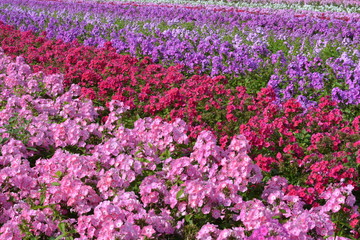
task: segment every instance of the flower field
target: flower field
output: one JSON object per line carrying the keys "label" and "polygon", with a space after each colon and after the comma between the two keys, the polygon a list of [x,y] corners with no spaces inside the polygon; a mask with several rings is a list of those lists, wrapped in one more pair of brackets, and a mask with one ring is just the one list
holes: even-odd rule
{"label": "flower field", "polygon": [[34,240],[139,239],[262,240],[305,240],[310,239],[347,240],[360,238],[360,3],[352,0],[278,0],[214,1],[137,0],[132,2],[83,0],[0,0],[0,240],[17,239]]}

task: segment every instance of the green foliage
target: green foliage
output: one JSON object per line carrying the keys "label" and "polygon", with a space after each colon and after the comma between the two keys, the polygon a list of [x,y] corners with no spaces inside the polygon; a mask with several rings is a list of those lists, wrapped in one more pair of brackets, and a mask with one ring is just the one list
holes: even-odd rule
{"label": "green foliage", "polygon": [[266,87],[268,82],[270,78],[274,73],[274,69],[273,67],[269,67],[265,68],[260,66],[260,67],[251,71],[248,70],[246,73],[237,76],[229,75],[227,77],[229,80],[228,86],[231,88],[234,88],[238,86],[242,86],[246,87],[247,91],[247,93],[254,95],[258,93],[261,89]]}
{"label": "green foliage", "polygon": [[297,141],[302,148],[305,149],[311,145],[311,138],[312,134],[308,132],[304,129],[302,129],[301,132],[298,133],[294,133],[295,138],[296,136]]}
{"label": "green foliage", "polygon": [[85,30],[88,31],[92,31],[94,29],[94,25],[89,23],[90,24],[86,24],[84,27]]}
{"label": "green foliage", "polygon": [[63,117],[58,115],[53,115],[55,116],[49,116],[49,120],[59,124],[60,123],[62,123],[66,121],[67,119]]}
{"label": "green foliage", "polygon": [[90,155],[87,151],[85,147],[81,147],[74,145],[68,145],[63,148],[64,150],[74,154],[86,155]]}
{"label": "green foliage", "polygon": [[195,26],[195,22],[187,22],[180,24],[181,27],[189,31],[190,31],[194,30]]}
{"label": "green foliage", "polygon": [[344,120],[349,121],[351,122],[355,117],[360,116],[360,105],[344,104],[339,104],[341,111],[342,111]]}
{"label": "green foliage", "polygon": [[63,239],[68,240],[73,240],[74,238],[79,236],[74,228],[68,223],[64,222],[60,222],[58,225],[58,227],[62,234],[53,240],[59,240]]}
{"label": "green foliage", "polygon": [[29,157],[28,158],[29,163],[30,161],[30,166],[33,167],[36,165],[36,161],[39,159],[47,159],[51,158],[54,154],[55,152],[55,148],[52,146],[48,148],[41,147],[37,146],[38,147],[29,148],[29,147],[26,149],[33,151],[34,151],[33,155]]}
{"label": "green foliage", "polygon": [[125,28],[125,27],[128,23],[124,20],[117,18],[114,23],[116,25],[116,29],[120,30],[121,29]]}
{"label": "green foliage", "polygon": [[93,134],[90,134],[90,136],[86,141],[85,140],[86,144],[94,145],[98,145],[102,143],[103,141],[103,139]]}
{"label": "green foliage", "polygon": [[336,226],[338,231],[336,231],[336,236],[341,237],[346,237],[351,236],[351,232],[352,228],[349,223],[349,219],[350,219],[349,213],[343,211],[343,209],[340,210],[340,211],[331,214],[331,218],[332,222],[334,222]]}
{"label": "green foliage", "polygon": [[[41,194],[39,201],[34,202],[34,199],[29,198],[25,201],[31,206],[31,209],[36,210],[51,209],[52,215],[53,220],[59,220],[58,229],[62,234],[57,237],[47,237],[44,233],[37,235],[33,230],[33,228],[30,222],[23,220],[19,227],[20,231],[25,235],[22,239],[33,240],[40,240],[47,239],[58,240],[63,239],[68,240],[72,240],[80,236],[72,225],[68,223],[62,221],[69,218],[69,216],[62,215],[57,209],[56,204],[43,205],[45,199],[45,195],[47,188],[44,184],[40,190]],[[56,172],[58,176],[61,176],[60,172]],[[53,184],[54,186],[58,186],[58,184]]]}
{"label": "green foliage", "polygon": [[245,201],[249,201],[255,199],[261,199],[261,195],[264,189],[264,184],[262,183],[258,183],[260,184],[253,184],[249,186],[246,192],[238,192],[239,195],[242,196]]}
{"label": "green foliage", "polygon": [[320,58],[325,61],[330,58],[337,58],[341,56],[341,52],[338,50],[338,46],[331,43],[328,43],[325,48],[322,49],[319,54]]}
{"label": "green foliage", "polygon": [[284,43],[286,42],[285,40],[275,39],[276,38],[272,35],[268,37],[268,49],[273,53],[277,53],[275,52],[282,51],[286,55],[288,54],[289,50],[288,46]]}
{"label": "green foliage", "polygon": [[288,180],[289,184],[301,186],[305,186],[304,183],[305,183],[307,178],[307,174],[305,174],[303,168],[299,166],[296,162],[292,161],[293,157],[289,154],[284,154],[285,161],[280,163],[278,169],[274,168],[272,168],[272,174],[274,174],[282,176],[286,176],[287,180]]}
{"label": "green foliage", "polygon": [[171,29],[171,25],[170,27],[165,21],[162,21],[158,24],[157,29],[158,27],[160,31],[163,31]]}
{"label": "green foliage", "polygon": [[184,226],[183,233],[183,239],[186,240],[191,240],[196,238],[196,236],[197,232],[201,229],[199,227],[193,224],[187,224]]}
{"label": "green foliage", "polygon": [[126,112],[122,114],[122,116],[118,121],[116,125],[119,126],[121,124],[126,128],[133,129],[135,121],[136,121],[141,118],[146,117],[144,116],[140,116],[138,112],[136,112],[129,110],[131,111],[126,111]]}
{"label": "green foliage", "polygon": [[[14,113],[14,116],[9,119],[8,124],[3,125],[2,128],[6,129],[5,133],[7,133],[13,138],[22,141],[25,146],[28,142],[30,137],[30,133],[27,129],[31,122],[32,121],[21,117],[20,118],[18,113]],[[4,142],[4,139],[0,140]]]}
{"label": "green foliage", "polygon": [[131,182],[129,187],[124,191],[129,192],[133,192],[138,195],[140,190],[139,187],[144,179],[148,176],[154,175],[155,173],[155,171],[149,170],[143,170],[141,176],[140,174],[136,176],[136,179],[132,182]]}

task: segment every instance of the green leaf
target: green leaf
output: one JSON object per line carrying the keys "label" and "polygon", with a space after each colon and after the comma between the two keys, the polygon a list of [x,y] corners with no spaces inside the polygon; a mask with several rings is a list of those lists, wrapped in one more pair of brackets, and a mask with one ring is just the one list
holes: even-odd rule
{"label": "green leaf", "polygon": [[8,122],[11,124],[11,123],[15,123],[17,120],[17,116],[13,116],[15,117],[11,117]]}
{"label": "green leaf", "polygon": [[280,212],[284,214],[285,212],[286,214],[286,210],[282,209],[279,209]]}
{"label": "green leaf", "polygon": [[56,238],[54,239],[56,240],[60,240],[68,235],[66,234],[68,233],[63,233],[65,234],[62,234]]}
{"label": "green leaf", "polygon": [[46,194],[44,193],[42,193],[39,200],[40,200],[40,204],[43,204],[45,200],[46,196]]}
{"label": "green leaf", "polygon": [[177,193],[176,195],[176,199],[179,200],[180,200],[180,198],[184,192],[184,188],[186,187],[182,187]]}
{"label": "green leaf", "polygon": [[193,221],[190,219],[194,216],[190,215],[186,215],[185,217],[185,221],[191,224],[193,224]]}
{"label": "green leaf", "polygon": [[26,149],[32,151],[39,151],[35,148],[31,147],[27,147]]}
{"label": "green leaf", "polygon": [[0,136],[0,144],[3,144],[9,140],[9,138],[1,138]]}
{"label": "green leaf", "polygon": [[144,158],[134,158],[137,160],[141,162],[147,163],[151,162],[150,161]]}
{"label": "green leaf", "polygon": [[57,182],[50,183],[54,186],[60,186],[61,184]]}
{"label": "green leaf", "polygon": [[66,233],[66,223],[62,222],[58,224],[58,226],[59,230],[63,233]]}
{"label": "green leaf", "polygon": [[136,155],[143,152],[142,148],[141,150],[136,151],[134,155]]}
{"label": "green leaf", "polygon": [[170,153],[169,149],[167,149],[160,155],[160,159],[165,160],[171,157],[171,153]]}
{"label": "green leaf", "polygon": [[56,173],[55,171],[55,176],[54,177],[58,178],[62,178],[61,177],[63,173],[61,171],[57,171]]}
{"label": "green leaf", "polygon": [[31,207],[31,209],[36,210],[41,209],[45,209],[49,207],[49,205],[41,206],[42,205],[39,205]]}

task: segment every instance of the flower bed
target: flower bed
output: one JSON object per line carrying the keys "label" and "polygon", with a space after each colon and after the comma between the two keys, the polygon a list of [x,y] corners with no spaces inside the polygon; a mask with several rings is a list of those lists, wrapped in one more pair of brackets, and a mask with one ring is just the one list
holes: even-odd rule
{"label": "flower bed", "polygon": [[[105,39],[100,45],[86,46],[76,38],[66,40],[63,36],[55,40],[38,24],[33,31],[22,31],[0,22],[0,38],[2,49],[0,56],[0,239],[267,239],[359,239],[360,167],[360,86],[359,53],[356,46],[357,35],[352,36],[353,43],[346,45],[343,54],[337,56],[323,55],[325,47],[320,47],[320,51],[312,56],[305,47],[297,54],[283,49],[274,51],[268,41],[261,49],[252,41],[238,47],[246,56],[239,62],[249,65],[237,76],[221,69],[212,76],[206,75],[195,65],[168,63],[163,54],[156,63],[142,48],[131,54],[118,50],[115,39]],[[41,22],[33,9],[44,15],[46,7],[77,6],[81,10],[97,4],[81,3],[43,3],[31,0],[22,10],[13,5],[0,12],[4,20],[20,28],[26,19],[20,14],[31,13],[32,24]],[[335,23],[342,27],[343,35],[332,35],[333,28],[329,25],[318,37],[328,39],[330,45],[352,37],[346,34],[354,29],[353,22],[344,20],[314,20],[313,16],[306,19],[317,25]],[[239,17],[246,17],[248,26],[266,17],[258,13],[239,13]],[[210,10],[188,8],[189,13],[199,19],[209,14]],[[153,6],[136,6],[132,4],[129,9],[142,11],[156,8]],[[62,28],[67,16],[63,15],[54,26]],[[106,24],[98,22],[93,24],[102,34]],[[249,59],[259,61],[258,68],[251,69]],[[211,41],[219,40],[216,44],[226,44],[226,40],[209,37]],[[171,50],[171,46],[164,46],[164,52]],[[230,58],[221,60],[225,65]],[[290,32],[280,27],[278,31]],[[15,11],[19,13],[5,18]],[[165,41],[176,41],[177,37]],[[133,34],[140,34],[138,28]]]}
{"label": "flower bed", "polygon": [[[43,238],[48,237],[87,239],[108,239],[113,238],[130,239],[161,238],[165,237],[202,239],[217,235],[217,240],[233,237],[240,239],[257,239],[263,237],[283,239],[333,236],[335,232],[343,234],[356,226],[359,216],[350,182],[332,183],[323,186],[316,198],[316,205],[306,205],[302,199],[306,193],[298,186],[294,186],[285,178],[276,176],[264,181],[260,168],[249,157],[249,144],[243,135],[234,135],[229,146],[222,148],[217,145],[215,136],[210,131],[201,131],[192,148],[186,147],[190,140],[186,134],[186,123],[179,119],[169,124],[157,118],[138,119],[131,130],[118,123],[127,108],[123,103],[113,99],[108,105],[109,116],[103,124],[98,117],[102,107],[95,107],[91,100],[81,99],[81,87],[73,83],[68,90],[63,89],[63,75],[47,75],[33,72],[20,56],[14,61],[2,54],[0,61],[2,73],[1,94],[1,112],[2,142],[0,162],[1,187],[1,221],[0,236],[5,239]],[[318,181],[316,171],[327,166],[323,163],[319,167],[315,162],[312,166],[313,180]],[[338,229],[336,224],[342,224],[341,217],[350,220],[348,229]],[[334,168],[328,178],[336,176],[343,167]],[[359,129],[359,117],[354,122],[355,128]],[[295,112],[285,110],[289,115]],[[350,174],[355,171],[346,171]]]}

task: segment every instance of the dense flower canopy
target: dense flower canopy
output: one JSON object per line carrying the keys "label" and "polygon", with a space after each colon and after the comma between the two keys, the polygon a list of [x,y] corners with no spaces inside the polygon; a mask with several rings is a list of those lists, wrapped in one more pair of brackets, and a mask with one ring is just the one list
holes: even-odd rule
{"label": "dense flower canopy", "polygon": [[[359,189],[360,145],[360,61],[358,13],[332,12],[320,13],[316,0],[297,5],[289,0],[279,2],[259,1],[217,3],[213,5],[181,4],[163,0],[163,4],[80,1],[0,0],[0,224],[0,239],[255,239],[356,239],[360,237]],[[240,4],[258,4],[264,2],[290,7],[286,10],[277,7],[256,9]],[[328,0],[326,7],[357,9],[358,5],[350,1],[344,6],[333,0]],[[308,5],[315,9],[297,10]]]}

